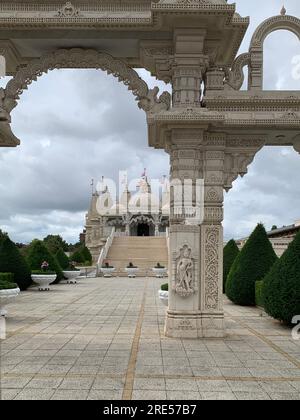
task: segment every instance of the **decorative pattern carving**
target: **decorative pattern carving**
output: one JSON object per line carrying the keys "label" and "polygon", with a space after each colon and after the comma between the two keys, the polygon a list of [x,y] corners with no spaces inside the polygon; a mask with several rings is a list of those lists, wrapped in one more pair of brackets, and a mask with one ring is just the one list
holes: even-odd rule
{"label": "decorative pattern carving", "polygon": [[237,57],[233,64],[232,68],[229,72],[227,76],[226,85],[230,87],[235,90],[240,90],[244,82],[244,72],[243,70],[246,65],[249,65],[250,61],[250,54],[248,53],[244,53]]}
{"label": "decorative pattern carving", "polygon": [[177,260],[176,265],[176,277],[175,292],[182,297],[187,297],[195,293],[194,280],[194,262],[191,256],[191,250],[188,245],[184,245],[180,251],[180,256]]}
{"label": "decorative pattern carving", "polygon": [[261,46],[268,35],[273,32],[279,30],[287,30],[292,32],[300,39],[300,19],[294,16],[286,15],[277,15],[279,16],[274,16],[266,20],[260,25],[258,27],[254,33],[251,41],[250,48],[254,47]]}
{"label": "decorative pattern carving", "polygon": [[76,7],[69,1],[67,1],[65,5],[58,10],[57,15],[58,16],[62,17],[67,18],[77,17],[81,15],[80,10],[80,9]]}
{"label": "decorative pattern carving", "polygon": [[17,101],[24,90],[34,81],[44,73],[57,68],[93,68],[102,70],[116,77],[120,81],[127,85],[129,90],[131,90],[136,97],[139,107],[145,111],[150,113],[164,111],[170,109],[171,97],[169,93],[165,92],[158,98],[158,88],[151,89],[150,91],[145,81],[140,78],[136,71],[129,67],[124,62],[109,55],[95,50],[89,50],[76,48],[74,49],[61,49],[47,55],[39,59],[33,60],[26,66],[20,68],[13,79],[9,81],[5,90],[5,98],[3,102],[4,109],[9,113],[17,105]]}
{"label": "decorative pattern carving", "polygon": [[205,257],[204,261],[205,267],[204,271],[205,291],[205,310],[217,310],[219,302],[219,259],[220,237],[220,232],[218,227],[206,227],[205,234]]}

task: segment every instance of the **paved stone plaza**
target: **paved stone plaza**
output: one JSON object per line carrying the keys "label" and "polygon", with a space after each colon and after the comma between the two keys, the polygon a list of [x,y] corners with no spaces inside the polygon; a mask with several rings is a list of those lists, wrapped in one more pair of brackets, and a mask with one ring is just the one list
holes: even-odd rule
{"label": "paved stone plaza", "polygon": [[160,399],[164,400],[189,399],[300,399],[300,342],[292,339],[290,330],[265,316],[257,308],[242,308],[226,303],[225,308],[228,336],[224,339],[204,339],[196,340],[168,339],[163,335],[164,317],[164,308],[156,296],[161,281],[156,279],[98,278],[94,279],[82,279],[78,285],[59,284],[53,287],[51,292],[39,292],[35,289],[24,292],[15,303],[8,306],[7,339],[1,342],[1,399],[8,399]]}

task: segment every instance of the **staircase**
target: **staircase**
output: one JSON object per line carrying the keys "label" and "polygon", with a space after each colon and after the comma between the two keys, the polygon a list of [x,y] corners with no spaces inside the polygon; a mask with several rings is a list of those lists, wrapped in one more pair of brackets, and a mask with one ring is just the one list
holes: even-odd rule
{"label": "staircase", "polygon": [[152,268],[159,262],[162,266],[168,267],[168,258],[167,241],[166,237],[141,237],[125,236],[123,237],[114,237],[112,244],[109,249],[106,259],[108,262],[116,268],[116,275],[120,276],[127,275],[125,269],[130,261],[139,268],[138,277],[153,276]]}

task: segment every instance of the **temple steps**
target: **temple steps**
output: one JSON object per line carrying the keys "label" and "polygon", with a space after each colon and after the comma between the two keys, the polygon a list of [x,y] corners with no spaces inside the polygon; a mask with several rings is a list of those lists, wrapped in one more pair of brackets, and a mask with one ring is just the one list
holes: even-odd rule
{"label": "temple steps", "polygon": [[167,241],[165,237],[137,237],[129,236],[127,237],[115,237],[107,255],[106,261],[107,261],[116,268],[116,275],[121,276],[127,276],[125,269],[130,261],[139,268],[138,277],[153,276],[152,268],[159,262],[162,266],[168,267],[168,256]]}

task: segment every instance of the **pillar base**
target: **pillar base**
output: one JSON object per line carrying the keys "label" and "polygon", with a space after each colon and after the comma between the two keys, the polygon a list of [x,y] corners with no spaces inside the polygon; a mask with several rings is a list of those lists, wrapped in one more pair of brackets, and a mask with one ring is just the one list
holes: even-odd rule
{"label": "pillar base", "polygon": [[164,333],[167,337],[174,338],[189,338],[193,339],[202,338],[224,338],[226,335],[224,319],[224,313],[183,313],[171,311],[167,311]]}

